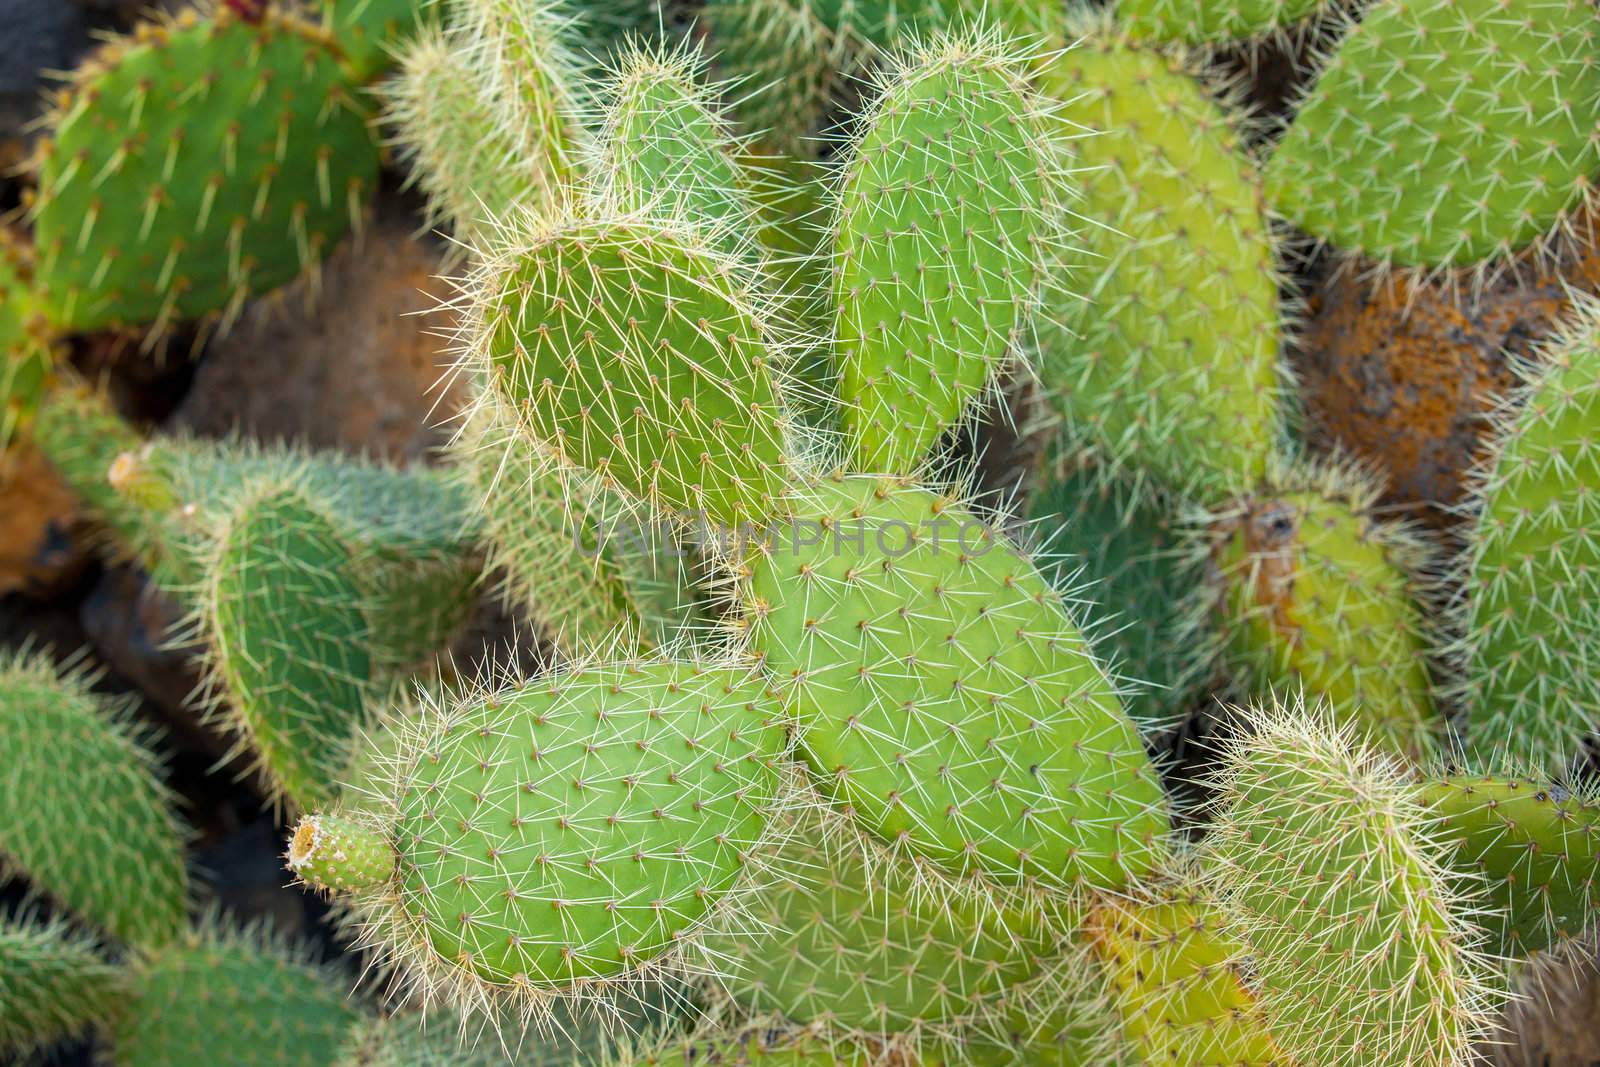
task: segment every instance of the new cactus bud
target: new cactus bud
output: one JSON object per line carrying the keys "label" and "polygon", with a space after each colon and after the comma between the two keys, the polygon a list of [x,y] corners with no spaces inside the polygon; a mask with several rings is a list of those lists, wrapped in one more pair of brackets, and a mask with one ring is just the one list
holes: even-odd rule
{"label": "new cactus bud", "polygon": [[352,892],[381,884],[392,876],[395,866],[395,850],[383,836],[353,819],[336,815],[308,815],[301,818],[294,831],[286,858],[289,869],[311,887],[331,892]]}
{"label": "new cactus bud", "polygon": [[784,723],[761,679],[747,669],[660,661],[584,666],[486,692],[450,697],[406,731],[394,756],[384,795],[344,813],[391,841],[398,858],[393,876],[350,897],[372,942],[380,944],[409,978],[430,990],[454,994],[464,1008],[503,1004],[537,1007],[561,996],[605,995],[658,968],[693,965],[697,930],[741,893],[750,853],[765,839],[780,789],[779,762],[787,749]]}
{"label": "new cactus bud", "polygon": [[1464,1062],[1498,998],[1490,968],[1476,947],[1480,936],[1468,920],[1429,821],[1401,764],[1355,742],[1324,710],[1300,707],[1255,707],[1246,713],[1247,732],[1232,743],[1219,777],[1221,813],[1207,840],[1213,893],[1233,935],[1243,942],[1256,968],[1255,994],[1279,1043],[1296,1062],[1322,1065],[1448,1065]]}
{"label": "new cactus bud", "polygon": [[1265,167],[1268,203],[1316,241],[1385,265],[1409,268],[1462,267],[1507,254],[1558,231],[1590,197],[1600,149],[1593,132],[1600,119],[1600,64],[1596,60],[1597,15],[1592,6],[1577,0],[1380,0],[1350,22]]}
{"label": "new cactus bud", "polygon": [[1125,42],[1105,16],[1080,17],[1073,25],[1080,43],[1052,57],[1040,73],[1042,90],[1061,103],[1060,117],[1091,132],[1067,143],[1084,198],[1072,208],[1088,221],[1077,236],[1090,255],[1084,269],[1069,272],[1073,292],[1057,287],[1041,328],[1040,372],[1068,438],[1199,502],[1217,506],[1261,480],[1280,436],[1286,369],[1280,362],[1283,329],[1273,235],[1261,206],[1260,182],[1241,141],[1237,117],[1190,75],[1186,60]]}
{"label": "new cactus bud", "polygon": [[1269,489],[1209,518],[1211,588],[1198,594],[1201,599],[1216,597],[1212,614],[1196,610],[1194,644],[1221,630],[1226,658],[1252,693],[1262,696],[1303,690],[1312,699],[1327,699],[1340,720],[1357,726],[1393,751],[1418,758],[1427,754],[1443,722],[1435,710],[1426,656],[1430,643],[1423,612],[1428,553],[1422,541],[1403,523],[1374,515],[1375,487],[1357,471],[1303,462],[1274,476]]}
{"label": "new cactus bud", "polygon": [[318,32],[288,15],[269,12],[251,22],[222,7],[203,19],[189,12],[171,21],[146,26],[135,39],[112,42],[78,71],[40,151],[37,200],[34,205],[40,301],[53,324],[74,330],[149,324],[158,333],[175,320],[237,311],[243,301],[315,268],[357,220],[376,183],[379,149],[364,105],[341,71],[336,51]]}
{"label": "new cactus bud", "polygon": [[957,422],[1030,333],[1047,257],[1055,253],[1056,148],[1041,103],[1026,84],[1023,57],[1013,56],[993,37],[971,34],[942,39],[900,57],[879,82],[879,95],[839,179],[835,222],[833,292],[838,311],[834,337],[848,451],[856,471],[913,473],[943,431]]}
{"label": "new cactus bud", "polygon": [[332,1063],[363,1013],[347,992],[352,980],[312,962],[309,952],[272,937],[261,927],[231,928],[211,914],[170,944],[136,953],[126,969],[129,994],[113,1021],[108,1045],[118,1067],[168,1067],[175,1063],[255,1064],[264,1067]]}
{"label": "new cactus bud", "polygon": [[30,1063],[32,1054],[56,1042],[82,1032],[108,1018],[122,993],[116,970],[101,957],[92,940],[74,932],[60,919],[43,924],[26,918],[0,919],[0,1052]]}
{"label": "new cactus bud", "polygon": [[1117,887],[1150,869],[1162,851],[1167,819],[1162,787],[1113,686],[1056,592],[1028,559],[960,501],[886,477],[860,476],[823,481],[795,493],[771,537],[751,547],[743,609],[753,644],[798,719],[800,748],[828,794],[880,837],[958,871],[980,870],[1003,880]]}
{"label": "new cactus bud", "polygon": [[189,884],[184,853],[185,833],[143,734],[132,722],[129,709],[92,691],[93,675],[79,669],[60,671],[40,653],[0,654],[0,746],[6,753],[6,773],[0,776],[0,809],[10,813],[0,826],[0,849],[8,869],[27,876],[33,887],[98,928],[130,944],[159,943],[174,937],[185,920],[189,902]]}
{"label": "new cactus bud", "polygon": [[671,227],[655,218],[623,217],[593,221],[570,220],[554,224],[525,247],[509,250],[480,271],[474,285],[477,306],[467,342],[469,355],[548,457],[563,464],[598,472],[610,483],[666,511],[691,511],[729,526],[769,514],[791,477],[785,447],[787,420],[780,394],[781,369],[762,297],[742,284],[743,262],[712,249],[696,232]]}
{"label": "new cactus bud", "polygon": [[1591,786],[1565,787],[1535,778],[1509,775],[1450,774],[1422,779],[1418,798],[1434,821],[1434,836],[1449,846],[1448,863],[1471,873],[1488,891],[1482,923],[1497,935],[1499,951],[1518,959],[1574,942],[1593,929],[1600,911],[1600,805]]}
{"label": "new cactus bud", "polygon": [[1549,774],[1562,771],[1576,757],[1600,714],[1600,538],[1595,531],[1600,508],[1600,445],[1594,430],[1600,422],[1600,304],[1584,298],[1573,319],[1550,346],[1543,367],[1519,367],[1525,386],[1497,412],[1498,440],[1474,494],[1476,513],[1464,574],[1462,674],[1455,693],[1466,708],[1465,729],[1469,743],[1482,752],[1509,749],[1526,753]]}

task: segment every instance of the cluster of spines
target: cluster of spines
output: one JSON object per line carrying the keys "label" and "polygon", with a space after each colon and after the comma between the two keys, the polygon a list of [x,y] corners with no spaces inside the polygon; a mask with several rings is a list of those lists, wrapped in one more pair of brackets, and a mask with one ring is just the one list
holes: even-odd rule
{"label": "cluster of spines", "polygon": [[0,920],[0,1052],[28,1063],[31,1055],[58,1041],[82,1033],[109,1017],[122,993],[118,972],[103,956],[95,941],[76,931],[60,918],[41,923],[26,915]]}

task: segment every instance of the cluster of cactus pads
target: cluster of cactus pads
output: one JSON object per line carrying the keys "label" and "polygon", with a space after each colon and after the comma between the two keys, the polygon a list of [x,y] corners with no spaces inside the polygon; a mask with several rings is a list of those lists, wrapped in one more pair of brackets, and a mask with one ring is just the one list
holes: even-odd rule
{"label": "cluster of cactus pads", "polygon": [[[0,659],[0,854],[35,900],[0,928],[0,1054],[26,1055],[90,1030],[116,1064],[840,1063],[1465,1066],[1492,1043],[1523,966],[1592,937],[1600,909],[1600,808],[1582,748],[1600,718],[1600,305],[1586,300],[1492,415],[1497,430],[1453,547],[1379,509],[1380,475],[1299,445],[1286,351],[1299,313],[1291,244],[1320,248],[1349,269],[1459,277],[1461,299],[1520,252],[1584,240],[1600,113],[1597,13],[1583,0],[1122,1],[1092,11],[1024,1],[709,0],[702,8],[548,0],[275,0],[198,6],[105,45],[68,79],[42,132],[18,233],[0,232],[1,441],[44,454],[93,516],[106,556],[138,565],[185,613],[175,641],[204,666],[198,704],[284,821],[288,877],[325,896],[362,967],[343,970],[217,912],[190,883],[186,830],[149,732],[82,667],[29,649]],[[185,321],[225,330],[247,301],[309,274],[359,224],[389,162],[426,197],[428,221],[451,237],[450,375],[470,398],[440,464],[405,468],[281,446],[140,433],[62,357],[74,334],[116,329],[156,344]],[[463,670],[451,655],[486,589],[537,625],[552,653],[543,672]],[[1215,57],[1311,40],[1303,92],[1279,130],[1254,117]],[[970,444],[997,421],[1047,442],[1020,495],[983,493]],[[1218,739],[1198,761],[1177,749],[1198,734]]]}

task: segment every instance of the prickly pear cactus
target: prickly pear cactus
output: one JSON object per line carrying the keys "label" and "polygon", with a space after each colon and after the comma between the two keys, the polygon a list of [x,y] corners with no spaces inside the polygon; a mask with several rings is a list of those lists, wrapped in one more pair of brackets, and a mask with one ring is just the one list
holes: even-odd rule
{"label": "prickly pear cactus", "polygon": [[10,230],[0,225],[0,451],[11,445],[19,427],[29,421],[39,402],[52,371],[48,329],[42,321],[33,287],[32,248],[11,236]]}
{"label": "prickly pear cactus", "polygon": [[756,545],[749,558],[744,610],[754,647],[798,718],[800,748],[828,794],[881,836],[957,870],[981,870],[1003,879],[1118,886],[1155,864],[1167,826],[1162,790],[1116,691],[1063,606],[1060,594],[984,520],[959,501],[890,477],[860,476],[820,482],[794,496],[776,539]]}
{"label": "prickly pear cactus", "polygon": [[1346,28],[1266,167],[1267,198],[1273,208],[1315,240],[1385,265],[1412,268],[1461,267],[1507,253],[1550,235],[1588,200],[1600,153],[1592,132],[1600,118],[1600,65],[1596,61],[1597,15],[1592,5],[1578,0],[1378,0]]}
{"label": "prickly pear cactus", "polygon": [[1220,625],[1225,655],[1250,690],[1259,696],[1303,690],[1311,700],[1328,700],[1339,720],[1357,728],[1390,750],[1417,758],[1427,755],[1442,723],[1435,709],[1426,657],[1432,636],[1425,626],[1423,592],[1429,552],[1406,525],[1374,515],[1375,489],[1358,471],[1304,464],[1274,476],[1275,487],[1210,518],[1211,588],[1200,597],[1217,596],[1212,617],[1196,612],[1196,642]]}
{"label": "prickly pear cactus", "polygon": [[851,463],[861,471],[913,473],[943,430],[955,423],[1029,335],[1034,305],[1043,284],[1047,258],[1054,255],[1056,143],[1047,133],[1042,105],[997,41],[957,37],[944,46],[912,51],[882,75],[881,90],[839,179],[832,286],[837,315],[834,340],[843,393],[852,400],[842,411]]}
{"label": "prickly pear cactus", "polygon": [[393,63],[392,55],[398,44],[407,38],[424,22],[425,10],[436,0],[320,0],[323,29],[337,44],[355,80],[366,82],[384,73]]}
{"label": "prickly pear cactus", "polygon": [[809,158],[816,150],[814,134],[822,124],[853,56],[847,38],[828,22],[819,4],[804,0],[707,0],[701,12],[720,74],[734,87],[738,97],[734,111],[744,127],[775,151],[799,158]]}
{"label": "prickly pear cactus", "polygon": [[1592,929],[1600,912],[1600,808],[1591,786],[1573,787],[1544,783],[1536,776],[1451,774],[1422,780],[1418,797],[1435,821],[1435,837],[1450,846],[1450,864],[1473,873],[1487,891],[1489,908],[1480,921],[1498,937],[1498,950],[1517,960],[1576,941]]}
{"label": "prickly pear cactus", "polygon": [[162,1067],[176,1063],[221,1063],[274,1067],[333,1062],[362,1013],[359,1002],[349,997],[350,978],[314,963],[307,951],[287,944],[259,927],[234,928],[211,914],[170,944],[137,952],[127,965],[128,995],[110,1026],[109,1046],[114,1062],[123,1067]]}
{"label": "prickly pear cactus", "polygon": [[733,961],[723,985],[734,1002],[757,1017],[773,1014],[869,1044],[889,1043],[936,1055],[964,1036],[987,1033],[998,1042],[1007,1022],[1007,991],[1042,974],[1060,951],[1056,942],[1072,924],[1061,904],[1041,896],[997,893],[932,875],[897,861],[877,845],[865,842],[835,815],[802,810],[790,831],[756,860],[780,877],[750,899],[750,922],[708,935],[707,949]]}
{"label": "prickly pear cactus", "polygon": [[[346,810],[345,840],[330,843],[347,853],[387,848],[396,855],[393,876],[367,878],[354,899],[367,918],[369,935],[426,983],[457,995],[466,1007],[489,1001],[532,1002],[555,995],[605,992],[608,979],[625,985],[649,969],[689,961],[698,929],[738,894],[750,852],[763,840],[781,789],[778,765],[786,750],[785,725],[761,678],[747,669],[660,661],[583,666],[487,693],[454,698],[404,737],[391,770],[386,805]],[[317,849],[291,853],[291,865],[307,880],[318,876]]]}
{"label": "prickly pear cactus", "polygon": [[41,653],[0,653],[0,746],[6,751],[7,772],[0,776],[0,808],[11,813],[0,827],[0,851],[9,870],[26,876],[34,888],[98,928],[130,944],[160,944],[174,937],[184,922],[190,899],[184,849],[185,837],[144,732],[134,725],[130,708],[92,691],[93,676],[82,669],[59,670]]}
{"label": "prickly pear cactus", "polygon": [[293,487],[267,485],[246,493],[217,539],[215,559],[206,567],[209,585],[204,591],[204,631],[210,635],[210,667],[234,728],[248,741],[251,755],[274,797],[297,809],[308,809],[333,799],[335,775],[348,762],[348,749],[362,724],[373,675],[371,626],[362,591],[353,578],[352,550],[332,522]]}
{"label": "prickly pear cactus", "polygon": [[1600,451],[1593,428],[1600,422],[1600,305],[1587,300],[1550,350],[1543,369],[1522,368],[1525,387],[1497,416],[1500,439],[1476,495],[1476,516],[1464,579],[1463,668],[1458,695],[1466,707],[1465,729],[1469,743],[1484,753],[1506,750],[1526,753],[1549,772],[1564,770],[1594,726],[1600,701],[1600,543],[1593,530],[1600,506]]}
{"label": "prickly pear cactus", "polygon": [[779,395],[780,367],[770,340],[761,296],[738,282],[738,260],[716,251],[695,232],[633,215],[605,221],[571,221],[484,267],[474,351],[483,354],[494,389],[554,460],[597,470],[617,487],[667,510],[696,512],[729,526],[768,515],[787,484],[786,420]]}
{"label": "prickly pear cactus", "polygon": [[112,559],[135,559],[148,565],[159,555],[143,508],[127,501],[110,483],[107,476],[120,455],[138,450],[143,442],[137,431],[117,414],[107,393],[69,377],[43,395],[28,432],[31,439],[79,499],[87,517],[95,523],[101,548]]}
{"label": "prickly pear cactus", "polygon": [[1137,1051],[1139,1063],[1182,1064],[1188,1067],[1278,1067],[1292,1062],[1275,1040],[1249,982],[1250,967],[1244,946],[1226,932],[1226,923],[1213,904],[1192,887],[1165,886],[1128,900],[1106,897],[1099,899],[1086,921],[1084,935],[1109,976],[1112,1003],[1122,1019],[1123,1039]]}
{"label": "prickly pear cactus", "polygon": [[1103,16],[1075,22],[1081,42],[1050,59],[1041,73],[1042,89],[1061,103],[1061,117],[1095,133],[1070,141],[1074,165],[1083,168],[1083,200],[1072,206],[1087,222],[1077,237],[1091,258],[1073,259],[1066,286],[1055,291],[1042,333],[1041,380],[1046,384],[1069,437],[1169,488],[1216,506],[1260,482],[1282,431],[1282,318],[1273,237],[1262,208],[1259,179],[1241,143],[1235,116],[1190,75],[1185,60],[1126,42]]}
{"label": "prickly pear cactus", "polygon": [[1118,21],[1127,27],[1129,35],[1137,39],[1198,45],[1224,45],[1240,39],[1256,39],[1282,33],[1310,16],[1336,9],[1330,0],[1228,0],[1218,3],[1201,0],[1117,0],[1115,11]]}
{"label": "prickly pear cactus", "polygon": [[1358,744],[1323,711],[1302,707],[1262,706],[1247,712],[1249,733],[1232,743],[1220,777],[1222,811],[1207,840],[1215,894],[1231,935],[1243,942],[1256,967],[1255,993],[1278,1041],[1297,1063],[1447,1065],[1462,1062],[1472,1042],[1483,1034],[1492,1003],[1489,965],[1477,950],[1478,935],[1446,869],[1444,851],[1400,764]]}
{"label": "prickly pear cactus", "polygon": [[73,330],[150,325],[158,332],[176,319],[235,313],[246,297],[264,292],[316,267],[360,217],[377,181],[379,149],[365,105],[340,68],[336,49],[316,30],[288,15],[268,11],[256,22],[222,8],[201,18],[192,13],[143,27],[135,37],[107,45],[75,74],[37,159],[38,193],[34,208],[40,302],[53,324]]}
{"label": "prickly pear cactus", "polygon": [[79,1034],[109,1017],[122,992],[117,970],[102,958],[92,940],[71,930],[64,921],[36,922],[24,917],[0,920],[0,1052],[26,1063],[33,1054],[62,1039]]}

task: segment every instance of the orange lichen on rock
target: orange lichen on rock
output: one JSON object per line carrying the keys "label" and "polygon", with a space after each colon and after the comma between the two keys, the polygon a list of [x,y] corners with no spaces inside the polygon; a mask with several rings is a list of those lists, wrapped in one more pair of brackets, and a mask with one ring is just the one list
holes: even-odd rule
{"label": "orange lichen on rock", "polygon": [[1566,287],[1600,292],[1600,252],[1590,248],[1542,271],[1529,266],[1486,285],[1475,297],[1449,281],[1419,282],[1397,275],[1375,290],[1371,281],[1348,271],[1327,279],[1317,290],[1295,360],[1303,389],[1307,439],[1320,448],[1340,448],[1388,475],[1387,503],[1417,509],[1415,517],[1437,528],[1451,523],[1450,506],[1459,500],[1488,428],[1483,416],[1516,381],[1511,368],[1516,358],[1530,358],[1571,306]]}

